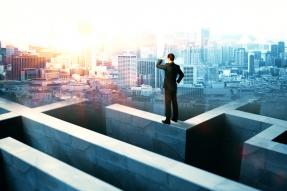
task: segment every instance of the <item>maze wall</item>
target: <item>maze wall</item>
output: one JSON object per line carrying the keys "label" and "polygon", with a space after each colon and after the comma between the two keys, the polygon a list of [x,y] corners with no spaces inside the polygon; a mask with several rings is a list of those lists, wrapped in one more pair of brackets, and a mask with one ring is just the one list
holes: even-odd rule
{"label": "maze wall", "polygon": [[66,101],[35,108],[31,108],[0,98],[0,170],[0,190],[136,190],[180,190],[184,191],[199,190],[287,190],[287,122],[282,120],[256,114],[261,106],[254,100],[239,100],[214,109],[190,119],[169,125],[159,123],[164,118],[158,115],[116,104],[106,107],[105,113],[100,115],[105,124],[98,128],[100,124],[95,122],[90,110],[80,110],[78,106],[87,104],[86,100]]}

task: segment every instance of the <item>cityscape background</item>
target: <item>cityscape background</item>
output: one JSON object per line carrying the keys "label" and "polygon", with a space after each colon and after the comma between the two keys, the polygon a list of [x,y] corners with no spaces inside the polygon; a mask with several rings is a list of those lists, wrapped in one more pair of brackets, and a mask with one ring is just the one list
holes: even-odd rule
{"label": "cityscape background", "polygon": [[[178,96],[180,111],[180,119],[184,120],[231,101],[243,97],[252,98],[256,97],[263,102],[267,112],[269,106],[278,105],[278,114],[286,109],[285,98],[287,91],[287,77],[286,73],[287,59],[284,41],[265,43],[258,43],[254,37],[248,36],[237,36],[224,43],[212,39],[212,30],[204,28],[197,33],[173,33],[161,36],[150,34],[143,34],[138,38],[146,40],[144,44],[139,43],[134,47],[125,47],[121,50],[107,51],[103,49],[98,51],[92,47],[85,47],[79,53],[62,52],[43,47],[30,45],[28,49],[23,50],[14,45],[1,43],[0,76],[0,86],[1,96],[31,107],[48,104],[62,100],[84,98],[94,103],[105,106],[114,103],[119,103],[163,115],[164,111],[163,102],[163,83],[164,73],[156,68],[156,61],[172,51],[176,57],[175,63],[179,64],[185,75],[184,79],[178,86]],[[286,115],[275,117],[285,119]]]}
{"label": "cityscape background", "polygon": [[[215,3],[210,1],[197,2],[181,0],[177,2],[172,1],[142,2],[138,4],[128,0],[119,2],[109,1],[100,4],[89,1],[65,1],[57,2],[37,1],[31,0],[23,2],[14,0],[1,2],[0,20],[2,25],[0,32],[0,96],[20,103],[30,107],[34,107],[64,100],[85,98],[92,103],[84,107],[94,108],[93,112],[98,113],[103,111],[104,106],[114,103],[119,103],[163,115],[164,111],[163,101],[163,82],[164,74],[154,66],[158,58],[165,58],[168,53],[173,52],[176,57],[175,63],[179,64],[185,75],[184,79],[178,86],[178,96],[180,112],[180,119],[184,120],[239,98],[256,98],[262,103],[261,114],[267,113],[270,109],[276,107],[273,113],[274,117],[287,120],[286,116],[287,70],[286,36],[287,30],[283,25],[284,17],[284,1],[278,0],[272,1],[231,1],[221,0]],[[168,14],[169,8],[175,14]]]}

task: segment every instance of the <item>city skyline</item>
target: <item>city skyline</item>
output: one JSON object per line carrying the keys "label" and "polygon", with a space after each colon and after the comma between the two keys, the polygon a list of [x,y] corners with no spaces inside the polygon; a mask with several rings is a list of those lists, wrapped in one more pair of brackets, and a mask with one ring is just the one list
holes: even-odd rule
{"label": "city skyline", "polygon": [[[138,34],[145,33],[151,33],[160,35],[168,32],[172,33],[179,32],[197,32],[202,28],[209,28],[212,32],[212,36],[219,37],[226,35],[236,35],[241,34],[245,36],[253,35],[259,41],[263,41],[272,40],[277,41],[286,39],[287,28],[282,25],[285,17],[284,12],[285,4],[283,0],[249,1],[246,0],[240,1],[221,0],[216,2],[208,0],[200,1],[189,1],[183,0],[175,1],[171,0],[167,1],[144,1],[134,2],[129,0],[117,1],[111,0],[99,3],[87,0],[83,1],[73,0],[75,1],[42,1],[28,0],[24,2],[17,0],[1,1],[0,21],[1,25],[0,39],[7,43],[12,43],[21,46],[25,46],[33,44],[49,46],[72,51],[76,51],[85,46],[103,45],[114,46],[120,46],[119,37],[122,43],[131,44],[138,43],[136,39]],[[167,13],[171,10],[172,14]]]}

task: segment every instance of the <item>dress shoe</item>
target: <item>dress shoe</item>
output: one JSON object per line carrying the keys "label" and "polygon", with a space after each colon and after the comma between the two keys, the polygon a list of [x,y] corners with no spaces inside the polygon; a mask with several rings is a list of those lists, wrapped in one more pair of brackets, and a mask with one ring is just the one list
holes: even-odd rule
{"label": "dress shoe", "polygon": [[162,120],[162,123],[166,124],[170,124],[170,120]]}
{"label": "dress shoe", "polygon": [[177,119],[172,118],[171,120],[175,122],[177,122]]}

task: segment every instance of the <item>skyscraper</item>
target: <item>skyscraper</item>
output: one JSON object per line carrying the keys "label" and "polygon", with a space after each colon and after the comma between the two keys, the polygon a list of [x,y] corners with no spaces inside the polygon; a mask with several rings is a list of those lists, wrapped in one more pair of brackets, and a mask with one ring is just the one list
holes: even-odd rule
{"label": "skyscraper", "polygon": [[199,65],[201,62],[201,48],[199,47],[194,46],[191,46],[187,47],[184,51],[184,57],[183,61],[184,65]]}
{"label": "skyscraper", "polygon": [[207,60],[208,48],[209,35],[210,37],[209,29],[202,29],[201,32],[201,59],[202,63],[206,64]]}
{"label": "skyscraper", "polygon": [[123,55],[119,55],[118,58],[118,62],[119,80],[119,86],[123,88],[129,88],[137,85],[137,56],[135,55],[129,54],[125,54]]}
{"label": "skyscraper", "polygon": [[282,40],[281,42],[278,42],[278,56],[281,56],[279,57],[283,56],[284,52],[285,54],[285,44]]}
{"label": "skyscraper", "polygon": [[271,44],[271,53],[273,58],[277,58],[278,56],[278,45],[277,44],[273,44],[272,46]]}
{"label": "skyscraper", "polygon": [[285,58],[285,44],[282,40],[281,42],[278,42],[278,56],[281,62],[280,66],[281,65],[283,67],[285,67],[285,61],[286,63]]}
{"label": "skyscraper", "polygon": [[[235,65],[239,67],[247,67],[247,64],[248,56],[245,50],[245,48],[237,48],[239,49],[235,50]],[[246,58],[247,56],[247,60]]]}
{"label": "skyscraper", "polygon": [[[21,80],[21,72],[24,71],[28,69],[42,69],[46,67],[47,60],[48,59],[44,57],[40,57],[33,55],[23,55],[19,56],[10,56],[6,58],[7,65],[10,67],[7,67],[12,69],[8,69],[7,74],[8,79],[13,80]],[[37,76],[40,77],[40,74]]]}
{"label": "skyscraper", "polygon": [[253,54],[249,56],[248,69],[248,71],[249,75],[253,75],[255,73],[254,60],[255,62],[255,57]]}
{"label": "skyscraper", "polygon": [[269,50],[265,55],[265,64],[266,66],[270,66],[274,65],[273,58],[272,59],[272,54]]}
{"label": "skyscraper", "polygon": [[149,85],[153,87],[155,87],[156,67],[156,59],[144,59],[142,58],[137,60],[137,69],[138,85],[143,85],[141,84]]}
{"label": "skyscraper", "polygon": [[226,66],[228,66],[234,59],[234,48],[229,46],[223,46],[222,49],[222,64]]}
{"label": "skyscraper", "polygon": [[195,71],[193,66],[188,65],[184,65],[184,67],[183,68],[185,77],[183,79],[183,83],[186,85],[187,84],[191,85],[195,83],[196,81],[194,71]]}

